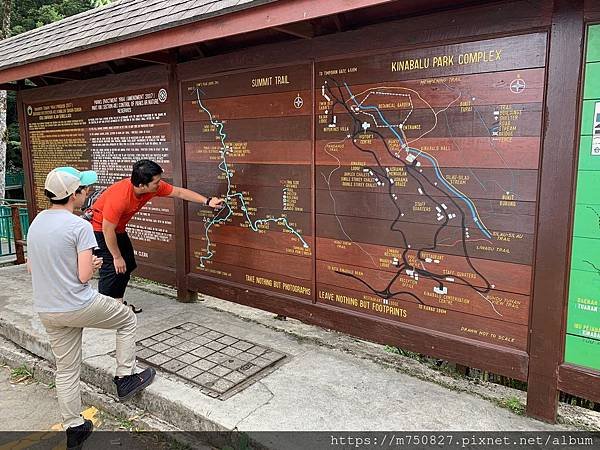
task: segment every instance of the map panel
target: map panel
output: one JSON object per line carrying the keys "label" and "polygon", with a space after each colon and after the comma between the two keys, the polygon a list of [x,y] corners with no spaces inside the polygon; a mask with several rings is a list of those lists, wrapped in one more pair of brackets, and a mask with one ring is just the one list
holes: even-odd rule
{"label": "map panel", "polygon": [[526,350],[528,328],[544,91],[546,38],[544,33],[405,51],[355,57],[317,63],[315,67],[316,137],[315,147],[316,171],[317,301],[422,327],[522,350]]}
{"label": "map panel", "polygon": [[188,208],[189,218],[191,271],[202,275],[307,300],[314,299],[313,248],[313,215],[312,76],[310,64],[283,67],[216,76],[192,81],[182,85],[185,151],[188,187],[209,196],[220,196],[226,199],[226,206],[216,212],[191,203]]}

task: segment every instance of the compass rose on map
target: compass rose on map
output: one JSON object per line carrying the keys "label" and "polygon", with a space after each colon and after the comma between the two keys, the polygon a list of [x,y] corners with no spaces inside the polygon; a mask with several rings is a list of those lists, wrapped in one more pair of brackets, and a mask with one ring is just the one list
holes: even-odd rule
{"label": "compass rose on map", "polygon": [[303,100],[299,93],[296,98],[295,98],[293,103],[294,103],[295,108],[298,109],[302,108],[304,102],[303,101]]}
{"label": "compass rose on map", "polygon": [[525,81],[519,78],[515,79],[511,82],[510,87],[511,92],[516,93],[516,94],[520,93],[525,89],[526,85]]}

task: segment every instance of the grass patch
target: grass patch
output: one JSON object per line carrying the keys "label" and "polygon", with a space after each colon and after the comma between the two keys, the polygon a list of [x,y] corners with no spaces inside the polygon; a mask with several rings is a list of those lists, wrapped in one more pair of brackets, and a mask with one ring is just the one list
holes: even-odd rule
{"label": "grass patch", "polygon": [[519,398],[515,396],[512,396],[498,400],[498,404],[503,407],[510,410],[514,413],[518,415],[524,415],[525,409],[525,405],[521,402]]}
{"label": "grass patch", "polygon": [[118,418],[116,419],[120,429],[126,430],[129,431],[137,431],[137,429],[134,423],[131,419],[126,419]]}
{"label": "grass patch", "polygon": [[32,371],[25,366],[21,366],[11,370],[10,381],[12,384],[16,384],[28,382],[33,380],[33,375]]}

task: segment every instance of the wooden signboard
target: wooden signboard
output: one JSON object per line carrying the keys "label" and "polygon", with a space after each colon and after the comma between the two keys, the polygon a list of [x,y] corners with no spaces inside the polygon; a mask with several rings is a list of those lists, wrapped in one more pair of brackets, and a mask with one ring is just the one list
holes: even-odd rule
{"label": "wooden signboard", "polygon": [[341,313],[353,311],[525,352],[527,346],[545,72],[546,34],[542,33],[414,50],[374,54],[295,65],[205,77],[181,84],[188,187],[227,198],[228,206],[217,213],[189,206],[190,264],[194,273],[334,307]]}
{"label": "wooden signboard", "polygon": [[312,182],[313,170],[311,77],[312,67],[306,64],[211,77],[184,83],[182,89],[185,151],[188,187],[208,195],[218,195],[227,199],[227,206],[216,213],[194,205],[189,206],[190,264],[192,272],[288,295],[307,301],[314,299],[312,198],[314,194]]}
{"label": "wooden signboard", "polygon": [[[119,180],[130,177],[133,163],[141,159],[155,160],[164,170],[164,177],[169,182],[172,178],[171,154],[172,150],[169,110],[170,99],[165,71],[164,75],[153,80],[148,77],[141,77],[142,83],[123,89],[118,77],[108,79],[101,88],[91,83],[88,89],[79,89],[78,95],[69,97],[62,87],[36,90],[35,95],[25,96],[23,107],[26,120],[27,137],[30,150],[33,178],[33,200],[38,211],[48,207],[49,202],[44,193],[44,181],[47,173],[57,166],[72,166],[81,170],[91,169],[97,171],[99,179],[96,188],[106,187]],[[128,225],[128,232],[133,241],[138,265],[158,264],[163,268],[175,268],[174,221],[174,207],[172,198],[156,198],[147,204]]]}
{"label": "wooden signboard", "polygon": [[168,179],[208,196],[224,196],[227,206],[215,212],[201,205],[155,199],[129,223],[142,276],[179,285],[181,301],[196,290],[362,337],[529,381],[527,414],[546,420],[555,420],[557,389],[598,401],[598,295],[600,263],[597,259],[600,210],[597,193],[600,152],[600,112],[598,26],[589,26],[572,244],[568,240],[572,194],[576,105],[583,24],[600,18],[593,0],[510,1],[447,10],[332,34],[227,52],[196,61],[20,92],[20,112],[30,181],[37,210],[47,205],[41,189],[46,172],[60,164],[99,171],[101,186],[129,175],[132,162],[145,157],[161,163]]}

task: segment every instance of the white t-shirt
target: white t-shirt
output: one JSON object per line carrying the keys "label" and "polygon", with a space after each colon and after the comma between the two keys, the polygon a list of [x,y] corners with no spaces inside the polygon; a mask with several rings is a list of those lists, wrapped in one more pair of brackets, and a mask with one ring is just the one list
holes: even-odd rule
{"label": "white t-shirt", "polygon": [[78,277],[78,253],[98,246],[90,223],[66,210],[60,209],[49,209],[38,214],[29,227],[27,238],[27,246],[28,258],[31,269],[33,289],[33,304],[35,312],[66,312],[78,310],[84,307],[97,295],[97,291],[91,287],[89,283],[82,283]]}

